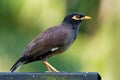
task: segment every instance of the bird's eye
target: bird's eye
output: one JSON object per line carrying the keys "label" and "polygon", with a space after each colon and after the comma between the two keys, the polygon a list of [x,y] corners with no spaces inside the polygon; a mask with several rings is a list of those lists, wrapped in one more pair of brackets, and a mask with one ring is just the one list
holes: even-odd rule
{"label": "bird's eye", "polygon": [[71,18],[74,20],[80,20],[80,16],[79,15],[75,15]]}
{"label": "bird's eye", "polygon": [[76,16],[79,18],[81,18],[81,16],[79,15]]}

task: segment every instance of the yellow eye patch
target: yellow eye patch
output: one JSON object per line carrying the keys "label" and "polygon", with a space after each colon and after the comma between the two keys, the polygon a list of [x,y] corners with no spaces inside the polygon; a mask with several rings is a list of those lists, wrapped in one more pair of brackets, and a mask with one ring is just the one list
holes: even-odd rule
{"label": "yellow eye patch", "polygon": [[80,18],[75,15],[75,16],[72,17],[72,19],[77,20],[84,20],[91,19],[91,17],[87,16],[85,16],[81,18]]}
{"label": "yellow eye patch", "polygon": [[79,19],[76,15],[71,18],[75,20],[80,20],[80,17]]}

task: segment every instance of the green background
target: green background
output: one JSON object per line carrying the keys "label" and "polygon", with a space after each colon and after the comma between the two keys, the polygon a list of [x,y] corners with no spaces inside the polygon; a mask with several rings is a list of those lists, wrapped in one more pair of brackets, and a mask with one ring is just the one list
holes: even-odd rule
{"label": "green background", "polygon": [[[73,12],[79,12],[92,17],[92,19],[90,20],[85,21],[82,23],[80,28],[78,37],[72,46],[64,53],[60,55],[54,56],[53,57],[48,59],[48,61],[60,71],[69,72],[96,72],[100,73],[103,79],[104,80],[119,80],[120,70],[120,58],[119,60],[120,54],[120,9],[120,0],[0,0],[0,71],[3,72],[8,72],[11,67],[19,57],[22,53],[27,45],[33,38],[46,29],[52,26],[59,25],[67,14]],[[24,65],[17,71],[20,72],[43,72],[47,69],[45,69],[43,64],[39,61],[38,62],[34,62],[26,65]]]}

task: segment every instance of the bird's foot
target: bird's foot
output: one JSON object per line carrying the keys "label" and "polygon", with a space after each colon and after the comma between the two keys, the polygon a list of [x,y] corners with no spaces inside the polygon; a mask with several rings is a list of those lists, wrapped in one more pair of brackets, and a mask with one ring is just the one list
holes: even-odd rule
{"label": "bird's foot", "polygon": [[44,71],[49,73],[50,72],[61,72],[59,71]]}
{"label": "bird's foot", "polygon": [[55,70],[52,71],[54,72],[61,72],[55,69]]}
{"label": "bird's foot", "polygon": [[48,72],[48,73],[53,71],[46,71],[44,72]]}

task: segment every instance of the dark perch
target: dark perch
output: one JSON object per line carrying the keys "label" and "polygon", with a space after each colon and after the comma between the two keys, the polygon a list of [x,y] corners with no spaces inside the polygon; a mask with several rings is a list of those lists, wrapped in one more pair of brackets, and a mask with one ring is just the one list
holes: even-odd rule
{"label": "dark perch", "polygon": [[77,72],[73,73],[63,72],[58,73],[50,72],[40,73],[36,72],[32,73],[34,72],[16,72],[12,73],[8,72],[1,72],[0,75],[0,80],[101,80],[101,79],[100,75],[96,72]]}

